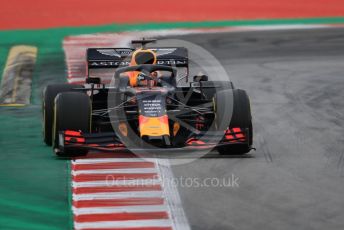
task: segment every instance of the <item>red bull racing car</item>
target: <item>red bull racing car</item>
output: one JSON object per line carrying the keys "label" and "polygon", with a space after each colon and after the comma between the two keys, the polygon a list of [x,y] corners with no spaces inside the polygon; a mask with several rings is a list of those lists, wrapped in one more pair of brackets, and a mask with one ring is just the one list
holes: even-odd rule
{"label": "red bull racing car", "polygon": [[[189,63],[187,49],[181,47],[163,48],[146,48],[146,44],[154,40],[134,40],[133,45],[139,44],[140,48],[88,48],[87,53],[87,76],[85,85],[55,84],[46,86],[43,92],[43,134],[45,143],[53,147],[54,152],[59,156],[72,156],[84,154],[91,150],[110,151],[120,150],[158,152],[165,153],[181,150],[206,149],[210,150],[217,149],[220,154],[246,154],[252,149],[253,134],[249,99],[245,91],[240,89],[235,89],[231,81],[210,81],[206,75],[200,75],[189,79]],[[108,77],[109,81],[105,83],[104,76]]]}

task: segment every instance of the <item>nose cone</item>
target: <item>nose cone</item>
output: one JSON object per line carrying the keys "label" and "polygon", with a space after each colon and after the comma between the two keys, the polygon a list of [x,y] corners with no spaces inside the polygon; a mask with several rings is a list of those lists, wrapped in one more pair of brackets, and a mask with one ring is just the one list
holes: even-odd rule
{"label": "nose cone", "polygon": [[141,137],[145,136],[152,137],[164,136],[166,135],[170,136],[169,129],[168,116],[164,115],[160,117],[146,117],[140,114],[139,119],[139,127],[140,135]]}

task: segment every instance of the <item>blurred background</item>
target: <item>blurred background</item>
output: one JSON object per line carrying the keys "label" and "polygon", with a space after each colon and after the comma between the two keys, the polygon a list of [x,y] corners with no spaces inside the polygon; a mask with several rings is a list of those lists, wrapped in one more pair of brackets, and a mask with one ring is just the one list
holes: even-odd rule
{"label": "blurred background", "polygon": [[186,1],[180,0],[169,1],[155,0],[138,1],[100,0],[95,1],[87,0],[58,0],[53,1],[37,0],[30,1],[20,0],[13,0],[11,1],[2,1],[0,12],[0,29],[12,29],[60,27],[71,26],[81,26],[120,23],[174,22],[190,22],[201,21],[259,19],[294,18],[327,17],[336,17],[344,15],[344,0],[268,0],[249,0],[245,1],[239,0],[190,0]]}

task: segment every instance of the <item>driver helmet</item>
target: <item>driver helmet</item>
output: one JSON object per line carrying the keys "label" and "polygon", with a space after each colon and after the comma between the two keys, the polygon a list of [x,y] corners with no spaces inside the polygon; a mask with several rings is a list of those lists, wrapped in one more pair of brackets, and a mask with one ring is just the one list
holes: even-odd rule
{"label": "driver helmet", "polygon": [[[141,49],[143,48],[136,50],[132,55],[131,59],[130,66],[134,66],[144,64],[156,64],[157,59],[156,54],[153,50],[147,49]],[[138,79],[140,72],[138,71],[134,71],[129,74],[130,86],[134,86],[141,85],[139,86],[156,85],[158,80],[155,73],[151,73],[151,77],[154,79],[153,82],[147,82],[147,80],[142,80],[142,81]]]}

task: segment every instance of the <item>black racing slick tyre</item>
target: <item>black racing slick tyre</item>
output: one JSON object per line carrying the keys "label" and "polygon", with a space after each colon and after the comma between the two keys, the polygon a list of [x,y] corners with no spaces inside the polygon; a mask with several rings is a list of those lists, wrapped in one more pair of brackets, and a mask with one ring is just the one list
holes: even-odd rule
{"label": "black racing slick tyre", "polygon": [[91,129],[91,109],[92,111],[91,101],[88,95],[83,93],[77,92],[65,92],[57,95],[55,99],[54,108],[53,132],[54,134],[53,143],[53,147],[56,154],[60,156],[70,156],[83,155],[87,154],[87,150],[83,149],[78,149],[77,151],[73,151],[65,149],[62,152],[59,148],[59,140],[58,135],[60,131],[70,130],[79,131],[86,133],[89,133]]}
{"label": "black racing slick tyre", "polygon": [[[215,102],[218,108],[216,112],[218,119],[228,119],[229,128],[234,128],[239,127],[244,130],[247,130],[247,144],[239,144],[227,145],[221,146],[217,148],[220,154],[243,154],[247,153],[251,150],[253,139],[252,118],[251,113],[250,102],[249,98],[247,94],[244,90],[238,89],[223,91],[223,95],[217,95]],[[232,107],[232,115],[230,119],[229,117],[230,115],[223,111],[226,104],[224,102],[224,97],[233,98],[232,103],[233,101],[233,106],[229,105],[227,106]],[[218,106],[222,104],[224,106]]]}
{"label": "black racing slick tyre", "polygon": [[80,88],[84,87],[80,85],[60,84],[53,84],[45,87],[43,91],[42,98],[42,107],[43,119],[42,123],[43,129],[43,138],[46,145],[51,146],[52,144],[53,132],[52,134],[53,119],[54,101],[57,94],[64,92],[72,91],[73,88]]}

